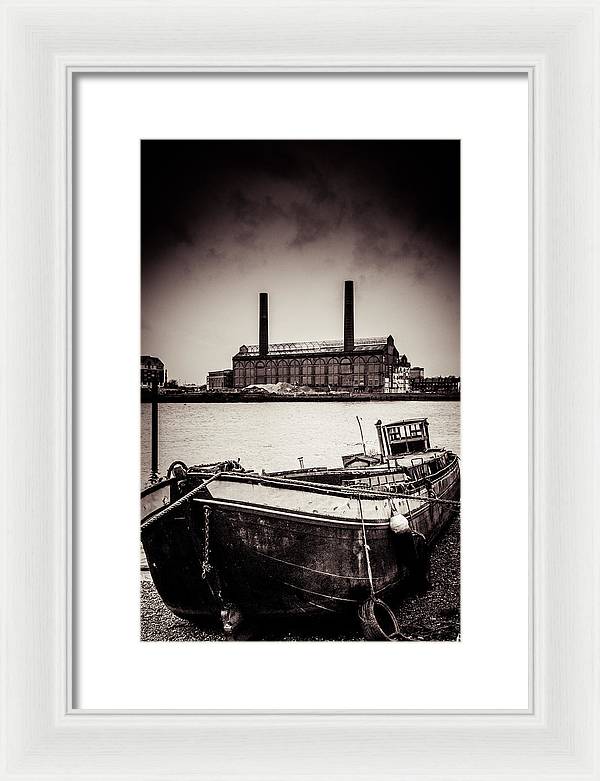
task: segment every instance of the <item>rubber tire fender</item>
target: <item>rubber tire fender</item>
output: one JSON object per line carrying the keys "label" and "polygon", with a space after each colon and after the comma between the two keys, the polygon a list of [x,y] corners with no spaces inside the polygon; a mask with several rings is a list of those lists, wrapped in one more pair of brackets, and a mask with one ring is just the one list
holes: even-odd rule
{"label": "rubber tire fender", "polygon": [[387,640],[388,641],[396,641],[397,637],[393,636],[399,632],[399,626],[396,617],[390,607],[382,600],[375,597],[371,597],[360,604],[358,611],[358,616],[362,631],[366,640],[375,641]]}

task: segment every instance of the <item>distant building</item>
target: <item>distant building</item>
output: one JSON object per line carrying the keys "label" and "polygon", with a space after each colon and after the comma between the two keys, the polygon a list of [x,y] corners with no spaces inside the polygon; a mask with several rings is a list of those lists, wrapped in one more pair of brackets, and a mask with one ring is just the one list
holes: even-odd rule
{"label": "distant building", "polygon": [[391,378],[385,378],[383,392],[386,393],[408,393],[410,390],[410,364],[404,354],[400,359],[397,367],[394,368]]}
{"label": "distant building", "polygon": [[345,287],[343,340],[338,340],[268,344],[268,298],[266,292],[259,295],[259,345],[242,345],[233,359],[233,387],[240,388],[256,384],[286,383],[322,389],[353,391],[408,392],[410,364],[405,355],[400,356],[392,336],[384,337],[354,338],[354,290],[352,281],[345,281]]}
{"label": "distant building", "polygon": [[425,368],[421,367],[414,366],[410,368],[409,375],[410,380],[419,379],[424,379],[424,369]]}
{"label": "distant building", "polygon": [[143,355],[141,357],[141,378],[140,376],[141,385],[150,387],[156,378],[160,386],[164,385],[167,378],[167,373],[164,364],[159,358],[153,356]]}
{"label": "distant building", "polygon": [[233,387],[233,369],[224,369],[217,371],[209,372],[207,376],[207,388],[210,390],[216,389],[231,388]]}
{"label": "distant building", "polygon": [[458,394],[460,391],[460,377],[452,376],[443,377],[439,376],[436,377],[426,377],[411,379],[410,382],[412,391],[421,393],[444,394]]}

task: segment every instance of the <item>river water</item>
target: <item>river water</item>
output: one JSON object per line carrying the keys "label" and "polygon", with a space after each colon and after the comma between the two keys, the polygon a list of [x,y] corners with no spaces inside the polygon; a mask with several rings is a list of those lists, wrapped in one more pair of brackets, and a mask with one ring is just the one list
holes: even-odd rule
{"label": "river water", "polygon": [[[387,423],[409,418],[427,417],[429,421],[431,446],[444,447],[460,454],[460,402],[381,401],[376,402],[339,402],[221,403],[159,404],[159,474],[164,475],[171,461],[180,460],[189,465],[239,458],[244,468],[269,471],[299,468],[298,458],[302,456],[305,467],[322,466],[342,466],[341,455],[363,452],[356,415],[360,416],[367,452],[379,452],[375,423],[379,419]],[[141,484],[146,485],[150,477],[151,457],[151,404],[141,404]]]}

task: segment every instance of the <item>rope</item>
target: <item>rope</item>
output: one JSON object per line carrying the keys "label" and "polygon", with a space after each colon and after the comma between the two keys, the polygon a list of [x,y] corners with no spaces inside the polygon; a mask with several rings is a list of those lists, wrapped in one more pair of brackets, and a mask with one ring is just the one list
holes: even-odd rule
{"label": "rope", "polygon": [[186,494],[183,497],[169,505],[161,511],[147,519],[142,525],[142,529],[146,528],[165,517],[186,504],[190,500],[200,493],[209,483],[218,478],[220,474],[216,473]]}
{"label": "rope", "polygon": [[375,597],[375,593],[369,552],[370,550],[367,540],[366,533],[366,529],[363,515],[361,498],[358,495],[358,501],[361,519],[363,538],[368,575],[372,597]]}
{"label": "rope", "polygon": [[[378,498],[378,496],[385,496],[391,500],[396,497],[417,501],[443,504],[458,508],[460,509],[460,501],[429,497],[425,497],[417,495],[401,493],[396,493],[388,490],[384,493],[365,491],[361,491],[358,489],[350,489],[349,493],[360,501],[361,498],[368,499]],[[378,486],[378,488],[383,488],[383,486]]]}
{"label": "rope", "polygon": [[371,490],[367,489],[355,488],[349,485],[342,486],[343,489],[356,498],[368,498],[372,499],[379,496],[396,497],[418,501],[425,503],[436,503],[451,506],[460,509],[460,501],[444,499],[429,496],[425,497],[413,494],[396,492],[390,489],[396,485],[395,483],[386,483],[388,484],[373,487]]}
{"label": "rope", "polygon": [[396,493],[392,496],[397,496],[401,498],[410,499],[417,501],[442,504],[460,508],[460,501],[454,500],[448,500],[437,498],[416,496],[409,494],[404,494]]}

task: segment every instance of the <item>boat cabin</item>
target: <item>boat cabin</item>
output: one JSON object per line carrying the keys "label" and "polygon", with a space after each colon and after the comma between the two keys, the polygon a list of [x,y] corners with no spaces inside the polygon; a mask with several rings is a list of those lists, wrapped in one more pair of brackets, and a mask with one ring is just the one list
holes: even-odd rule
{"label": "boat cabin", "polygon": [[376,425],[382,458],[387,459],[410,453],[424,452],[430,449],[428,422],[426,418],[419,418],[401,421],[394,423],[382,424],[381,420],[377,421]]}

